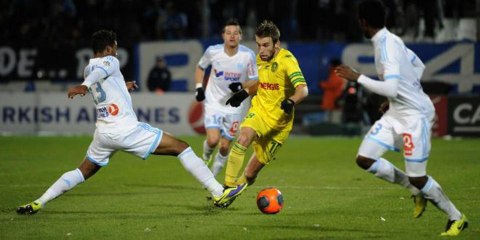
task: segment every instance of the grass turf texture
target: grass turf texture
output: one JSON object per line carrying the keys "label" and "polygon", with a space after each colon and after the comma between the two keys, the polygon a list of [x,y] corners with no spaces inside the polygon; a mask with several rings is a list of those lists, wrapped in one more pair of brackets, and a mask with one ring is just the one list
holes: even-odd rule
{"label": "grass turf texture", "polygon": [[[81,161],[90,142],[91,137],[0,137],[0,239],[247,239],[436,239],[443,230],[447,220],[445,215],[429,203],[423,217],[419,219],[412,219],[413,204],[407,190],[380,180],[357,167],[354,160],[361,138],[329,138],[291,137],[279,152],[276,160],[262,171],[256,183],[252,186],[227,209],[215,209],[206,198],[209,194],[186,172],[175,157],[152,156],[146,161],[125,153],[118,153],[113,156],[108,166],[103,168],[92,178],[50,203],[34,216],[20,216],[15,213],[15,208],[38,197],[66,171],[76,168]],[[447,140],[435,139],[428,167],[428,173],[435,177],[460,210],[467,214],[471,226],[456,239],[480,239],[480,178],[480,139]],[[256,207],[255,198],[258,191],[267,186],[277,186],[284,194],[285,208],[278,215],[263,215]],[[181,137],[193,146],[196,153],[200,156],[203,137]],[[388,153],[386,157],[403,170],[401,153]],[[223,173],[217,178],[223,183]]]}

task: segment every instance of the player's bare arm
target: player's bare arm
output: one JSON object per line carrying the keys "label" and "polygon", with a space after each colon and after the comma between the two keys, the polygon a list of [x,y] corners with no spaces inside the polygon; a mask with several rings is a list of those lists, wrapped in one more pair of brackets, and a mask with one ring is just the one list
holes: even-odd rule
{"label": "player's bare arm", "polygon": [[294,104],[297,104],[304,100],[308,95],[308,88],[306,84],[301,84],[296,87],[294,95],[293,95],[288,99],[290,99],[296,103]]}
{"label": "player's bare arm", "polygon": [[306,84],[300,84],[302,85],[298,85],[295,89],[295,93],[291,96],[289,98],[285,99],[281,102],[280,108],[287,114],[291,114],[293,110],[294,106],[294,105],[299,103],[308,96],[308,88]]}
{"label": "player's bare arm", "polygon": [[81,95],[83,97],[87,92],[88,94],[88,87],[84,85],[79,85],[69,88],[67,95],[68,95],[68,98],[72,99],[77,95]]}
{"label": "player's bare arm", "polygon": [[338,76],[345,79],[349,81],[357,81],[361,74],[352,68],[352,67],[345,65],[342,64],[336,68],[335,67],[335,72],[337,75]]}

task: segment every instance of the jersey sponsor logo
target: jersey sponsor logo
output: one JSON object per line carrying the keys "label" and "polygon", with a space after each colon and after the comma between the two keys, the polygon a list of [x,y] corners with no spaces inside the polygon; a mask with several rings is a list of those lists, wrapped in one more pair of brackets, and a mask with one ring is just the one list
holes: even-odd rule
{"label": "jersey sponsor logo", "polygon": [[238,82],[240,80],[241,74],[242,73],[230,72],[225,72],[224,77],[224,79],[227,81]]}
{"label": "jersey sponsor logo", "polygon": [[224,72],[223,71],[219,71],[219,72],[215,69],[213,69],[214,73],[216,77],[219,77],[223,76]]}
{"label": "jersey sponsor logo", "polygon": [[119,112],[119,107],[115,104],[110,104],[108,107],[108,111],[112,116],[116,116]]}
{"label": "jersey sponsor logo", "polygon": [[405,133],[403,134],[404,150],[404,155],[407,156],[412,156],[413,152],[415,146],[414,146],[411,134],[407,133]]}
{"label": "jersey sponsor logo", "polygon": [[106,107],[100,107],[96,109],[97,117],[97,119],[105,118],[109,116],[109,113]]}
{"label": "jersey sponsor logo", "polygon": [[277,83],[261,83],[263,82],[259,83],[259,84],[262,89],[269,90],[280,90],[280,85]]}

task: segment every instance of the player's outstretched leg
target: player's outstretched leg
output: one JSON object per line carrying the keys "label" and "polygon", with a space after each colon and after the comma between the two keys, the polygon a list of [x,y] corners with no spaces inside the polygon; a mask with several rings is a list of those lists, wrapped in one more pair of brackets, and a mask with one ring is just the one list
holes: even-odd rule
{"label": "player's outstretched leg", "polygon": [[218,197],[214,197],[214,205],[218,207],[225,208],[232,204],[235,199],[245,191],[248,185],[249,184],[245,183],[235,187],[225,188],[222,195]]}
{"label": "player's outstretched leg", "polygon": [[[77,185],[85,181],[85,179],[80,169],[77,169],[64,173],[40,198],[32,202],[18,207],[15,211],[19,214],[36,214],[39,210],[43,208],[46,203],[56,198]],[[86,166],[85,161],[89,160],[85,160],[83,164],[82,162],[81,168]]]}

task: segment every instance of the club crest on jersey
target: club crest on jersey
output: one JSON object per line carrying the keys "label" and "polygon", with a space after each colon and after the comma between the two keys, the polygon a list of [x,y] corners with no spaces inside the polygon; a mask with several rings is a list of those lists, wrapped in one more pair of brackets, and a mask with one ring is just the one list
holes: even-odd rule
{"label": "club crest on jersey", "polygon": [[108,66],[110,66],[110,62],[109,61],[105,61],[104,60],[103,65]]}
{"label": "club crest on jersey", "polygon": [[278,68],[278,63],[276,62],[274,62],[271,67],[271,72],[275,72]]}

